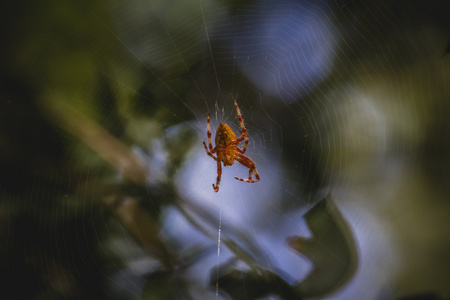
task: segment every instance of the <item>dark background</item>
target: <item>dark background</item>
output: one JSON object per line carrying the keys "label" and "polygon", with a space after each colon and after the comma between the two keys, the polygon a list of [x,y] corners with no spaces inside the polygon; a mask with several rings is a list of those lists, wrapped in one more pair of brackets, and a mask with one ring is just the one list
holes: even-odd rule
{"label": "dark background", "polygon": [[[0,12],[0,245],[1,299],[302,299],[398,299],[409,296],[436,299],[450,297],[450,204],[449,200],[450,100],[450,10],[448,1],[106,1],[5,1]],[[206,114],[211,113],[212,135],[220,122],[227,122],[237,134],[240,128],[232,100],[238,101],[250,138],[247,154],[255,163],[262,181],[250,185],[232,179],[246,176],[247,169],[237,165],[223,169],[221,191],[213,193],[217,164],[205,153],[201,142],[206,140]],[[329,210],[319,203],[327,194],[333,207]],[[342,272],[334,274],[335,264],[342,266]]]}

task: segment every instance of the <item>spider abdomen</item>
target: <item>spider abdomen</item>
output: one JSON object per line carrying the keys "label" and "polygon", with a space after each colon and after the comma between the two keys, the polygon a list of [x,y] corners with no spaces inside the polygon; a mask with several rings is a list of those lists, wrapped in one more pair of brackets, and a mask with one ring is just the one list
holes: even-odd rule
{"label": "spider abdomen", "polygon": [[225,145],[230,142],[236,139],[236,135],[228,125],[224,123],[220,123],[217,129],[215,137],[215,144],[216,146],[221,145]]}

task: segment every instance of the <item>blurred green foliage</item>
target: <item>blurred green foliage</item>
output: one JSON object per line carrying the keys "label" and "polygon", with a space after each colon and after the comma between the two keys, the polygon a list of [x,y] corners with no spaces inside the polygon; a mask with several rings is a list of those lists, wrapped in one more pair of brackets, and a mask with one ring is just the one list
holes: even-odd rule
{"label": "blurred green foliage", "polygon": [[[248,86],[248,121],[263,136],[272,129],[259,119],[270,111],[282,133],[279,162],[299,195],[306,191],[312,194],[328,184],[334,176],[341,176],[358,186],[380,179],[373,157],[386,150],[378,142],[385,125],[395,143],[394,155],[401,151],[419,156],[419,166],[429,182],[436,182],[434,203],[447,202],[448,154],[450,143],[447,137],[448,87],[449,71],[433,57],[426,62],[431,80],[424,83],[421,65],[402,70],[426,51],[419,47],[407,52],[411,44],[393,43],[403,31],[401,27],[390,31],[365,26],[354,36],[352,20],[370,16],[369,24],[378,24],[377,14],[366,14],[380,7],[376,1],[367,5],[345,2],[331,5],[343,29],[355,40],[382,37],[388,32],[394,55],[386,55],[386,64],[402,63],[399,73],[393,75],[398,85],[422,82],[421,92],[401,90],[372,57],[386,46],[365,43],[357,47],[350,42],[340,49],[342,55],[334,67],[342,73],[333,74],[312,93],[291,106],[272,101],[263,110],[261,96],[231,63],[217,64],[218,72],[213,67],[213,57],[228,59],[230,54],[220,52],[220,40],[211,38],[219,25],[258,4],[254,1],[131,1],[77,1],[33,0],[22,2],[6,0],[0,13],[0,251],[1,296],[11,299],[165,299],[207,297],[214,293],[190,279],[188,270],[216,248],[217,218],[208,208],[186,201],[186,194],[178,185],[178,172],[202,145],[193,120],[205,125],[203,107],[229,99],[229,88],[236,84]],[[321,295],[339,288],[353,275],[356,253],[352,232],[336,208],[330,209],[323,201],[304,215],[314,238],[289,240],[291,248],[308,258],[319,270],[302,283],[289,284],[282,271],[260,265],[267,252],[245,231],[229,226],[236,235],[222,240],[234,257],[217,272],[215,264],[208,264],[212,290],[220,278],[220,289],[235,299],[254,299],[269,295],[287,299]],[[166,207],[174,207],[196,232],[210,240],[213,246],[196,245],[184,254],[177,242],[163,235]],[[367,73],[371,76],[356,79],[362,90],[382,99],[375,108],[352,104],[346,85],[356,75]],[[409,10],[400,14],[398,5],[382,2],[401,21],[407,20]],[[297,204],[289,202],[286,193],[273,203],[284,202],[281,212],[287,212]],[[308,280],[319,286],[310,295],[304,286]],[[133,273],[119,283],[115,276],[131,269]],[[402,107],[407,107],[412,117],[400,119]],[[376,120],[371,113],[378,109],[385,118]],[[248,270],[237,268],[236,261],[244,262]],[[325,244],[335,256],[319,248]],[[386,27],[391,29],[400,24],[393,21]],[[144,270],[131,268],[136,261]],[[367,127],[357,127],[363,118]],[[448,250],[448,243],[443,243],[442,252]],[[248,291],[237,290],[244,283]],[[329,88],[343,85],[333,93]],[[400,93],[399,102],[393,101]]]}

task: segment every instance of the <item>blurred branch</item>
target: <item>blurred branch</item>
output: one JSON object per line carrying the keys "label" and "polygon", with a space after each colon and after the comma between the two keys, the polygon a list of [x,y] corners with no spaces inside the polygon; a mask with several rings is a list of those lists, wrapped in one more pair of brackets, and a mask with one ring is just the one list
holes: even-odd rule
{"label": "blurred branch", "polygon": [[313,271],[302,281],[291,286],[279,275],[280,271],[272,271],[255,266],[250,270],[239,270],[236,266],[236,261],[240,260],[240,257],[223,264],[211,272],[210,279],[210,285],[215,285],[226,292],[234,299],[257,299],[269,295],[278,295],[283,299],[301,299],[305,297],[321,297],[334,291],[343,286],[353,275],[356,269],[357,263],[356,245],[350,229],[329,196],[313,207],[304,217],[314,237],[308,239],[296,236],[289,238],[288,243],[291,248],[305,256],[314,263]]}
{"label": "blurred branch", "polygon": [[300,295],[296,294],[294,289],[287,282],[274,272],[261,268],[257,268],[250,270],[242,271],[236,268],[237,259],[231,259],[231,260],[213,269],[210,274],[210,285],[225,291],[233,300],[258,299],[271,295],[279,295],[281,299],[292,300],[300,300],[303,298]]}
{"label": "blurred branch", "polygon": [[77,138],[115,168],[129,180],[140,186],[145,186],[146,176],[149,170],[140,159],[135,156],[129,148],[124,145],[106,130],[98,124],[85,115],[66,104],[62,100],[48,98],[44,103],[44,109],[48,116],[56,125]]}
{"label": "blurred branch", "polygon": [[[146,188],[146,173],[148,169],[140,159],[134,155],[130,149],[113,136],[105,129],[85,115],[60,101],[49,99],[45,104],[46,113],[55,124],[74,136],[90,148],[129,180],[142,188]],[[141,245],[146,250],[160,260],[166,268],[172,269],[174,261],[165,243],[159,236],[160,227],[138,203],[136,199],[126,194],[115,191],[112,195],[104,189],[97,187],[92,187],[95,198],[100,199],[102,205],[106,207]]]}
{"label": "blurred branch", "polygon": [[147,252],[155,256],[167,269],[172,270],[176,262],[176,260],[167,247],[164,241],[159,236],[160,227],[158,223],[153,220],[145,210],[143,210],[136,200],[129,196],[115,193],[110,197],[105,197],[103,203],[118,220],[137,240]]}
{"label": "blurred branch", "polygon": [[[54,260],[45,253],[39,250],[35,251],[28,251],[24,253],[24,260],[26,264],[33,268],[38,274],[56,293],[65,298],[74,298],[81,297],[80,292],[75,279],[69,270]],[[46,266],[40,268],[35,266]]]}
{"label": "blurred branch", "polygon": [[[227,238],[223,236],[221,238],[221,243],[226,246],[232,252],[241,260],[245,262],[249,267],[255,270],[260,270],[260,264],[265,263],[269,260],[269,254],[264,251],[262,247],[258,246],[257,242],[246,235],[240,229],[230,230],[230,232],[236,232],[238,236],[234,239]],[[198,230],[213,241],[217,239],[217,229],[214,224],[217,224],[217,219],[212,216],[210,212],[199,205],[191,202],[187,203],[180,199],[177,203],[180,211],[189,223],[193,225]],[[243,242],[248,249],[246,250],[235,241]],[[206,225],[200,221],[206,222]]]}

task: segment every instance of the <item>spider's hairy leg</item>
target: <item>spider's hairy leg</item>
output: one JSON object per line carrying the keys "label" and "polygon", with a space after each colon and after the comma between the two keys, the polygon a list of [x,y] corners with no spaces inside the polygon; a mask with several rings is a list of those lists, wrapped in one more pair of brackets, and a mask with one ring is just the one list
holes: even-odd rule
{"label": "spider's hairy leg", "polygon": [[247,131],[244,124],[244,120],[243,119],[239,108],[236,101],[234,101],[234,105],[235,105],[238,117],[240,123],[242,138],[239,142],[245,139],[245,143],[242,151],[245,153],[248,145],[249,141],[247,137]]}
{"label": "spider's hairy leg", "polygon": [[216,185],[212,184],[214,191],[217,192],[219,191],[219,187],[221,178],[222,170],[221,163],[218,159],[217,161],[217,174],[218,174],[217,176]]}
{"label": "spider's hairy leg", "polygon": [[213,153],[215,152],[212,146],[211,136],[210,119],[210,115],[208,112],[207,121],[207,135],[208,139],[209,147],[210,152]]}
{"label": "spider's hairy leg", "polygon": [[[235,160],[236,160],[244,166],[248,168],[249,168],[249,177],[248,179],[244,179],[236,177],[234,178],[236,179],[245,182],[251,183],[258,182],[260,179],[259,175],[256,169],[256,167],[253,161],[249,158],[242,154],[238,153],[234,155]],[[252,179],[252,175],[254,172],[256,179],[254,180]]]}
{"label": "spider's hairy leg", "polygon": [[212,154],[213,153],[216,152],[213,150],[215,149],[211,149],[215,152],[210,153],[212,152],[209,151],[208,149],[205,142],[203,142],[204,147],[207,154],[215,160],[218,161],[218,159]]}
{"label": "spider's hairy leg", "polygon": [[227,143],[227,145],[238,144],[243,140],[244,140],[244,137],[242,136],[240,137],[235,139]]}

